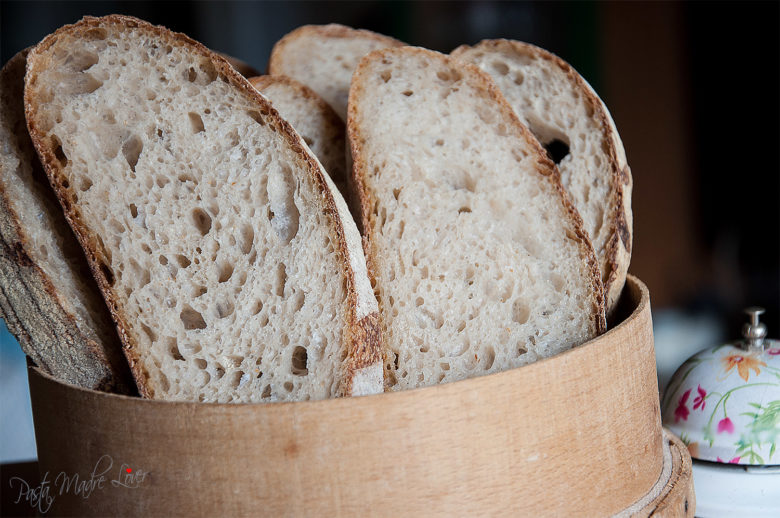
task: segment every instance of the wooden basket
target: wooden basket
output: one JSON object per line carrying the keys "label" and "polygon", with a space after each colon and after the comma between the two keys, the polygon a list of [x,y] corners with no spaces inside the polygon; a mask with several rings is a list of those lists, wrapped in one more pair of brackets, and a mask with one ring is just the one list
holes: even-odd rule
{"label": "wooden basket", "polygon": [[[606,334],[566,353],[511,371],[423,389],[365,397],[308,402],[264,404],[206,404],[153,401],[94,392],[66,385],[31,367],[30,382],[41,476],[49,475],[52,514],[137,515],[294,515],[317,516],[348,515],[479,515],[607,516],[626,510],[647,516],[670,496],[668,449],[661,427],[648,290],[639,280],[630,276],[624,292],[625,317]],[[683,511],[680,489],[690,492],[689,457],[687,486],[679,482],[671,515]],[[688,452],[677,446],[678,468]],[[86,490],[78,493],[74,475]]]}

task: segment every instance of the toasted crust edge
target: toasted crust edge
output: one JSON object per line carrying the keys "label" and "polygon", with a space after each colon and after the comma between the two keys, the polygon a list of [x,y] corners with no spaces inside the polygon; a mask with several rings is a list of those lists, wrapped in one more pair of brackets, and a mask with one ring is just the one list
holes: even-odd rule
{"label": "toasted crust edge", "polygon": [[[87,16],[75,24],[64,26],[45,38],[29,54],[25,84],[25,110],[29,132],[67,218],[87,256],[90,267],[104,295],[125,346],[124,350],[142,396],[153,399],[155,391],[149,382],[149,377],[137,352],[133,328],[118,302],[107,276],[110,272],[105,261],[105,252],[82,221],[79,212],[74,206],[68,189],[63,186],[63,176],[52,150],[46,145],[36,127],[36,105],[31,86],[34,82],[37,66],[45,66],[43,54],[63,36],[109,26],[140,29],[158,38],[185,47],[211,61],[217,71],[235,88],[257,103],[262,108],[261,112],[287,141],[293,151],[299,155],[316,185],[321,189],[323,207],[334,223],[333,231],[339,244],[339,250],[347,275],[347,311],[344,333],[349,365],[340,383],[340,394],[351,395],[352,379],[357,371],[379,361],[381,354],[381,332],[362,333],[355,330],[361,325],[356,316],[370,303],[356,288],[356,280],[350,259],[355,252],[347,241],[339,209],[319,163],[307,150],[306,145],[290,126],[261,94],[224,59],[189,37],[129,16],[111,15],[99,18]],[[349,342],[364,336],[372,342],[364,343]]]}
{"label": "toasted crust edge", "polygon": [[583,221],[560,183],[560,175],[554,163],[548,158],[541,145],[517,116],[489,75],[473,65],[455,59],[443,54],[418,47],[399,47],[376,50],[364,56],[355,71],[350,89],[348,111],[348,136],[353,165],[351,172],[351,182],[359,200],[361,221],[364,232],[364,249],[370,273],[378,255],[370,235],[370,207],[377,201],[368,188],[365,176],[367,169],[362,151],[362,138],[356,123],[356,100],[363,85],[361,79],[365,76],[364,71],[372,61],[380,60],[389,54],[404,53],[412,53],[423,54],[431,58],[445,61],[448,65],[461,67],[473,75],[478,85],[482,86],[492,100],[498,103],[505,117],[512,121],[538,155],[537,170],[542,178],[549,182],[560,198],[570,219],[582,256],[586,258],[589,286],[595,299],[589,316],[592,336],[597,336],[606,331],[606,323],[603,286],[596,256],[589,238],[584,230]]}
{"label": "toasted crust edge", "polygon": [[633,219],[631,207],[631,196],[633,181],[623,145],[607,107],[590,85],[573,67],[557,55],[532,44],[508,39],[481,40],[474,46],[462,45],[453,50],[450,55],[456,58],[468,49],[484,48],[499,52],[507,49],[523,55],[528,55],[549,61],[559,68],[566,76],[583,94],[584,101],[589,104],[602,129],[611,171],[610,183],[609,232],[606,250],[606,263],[609,267],[609,272],[602,272],[606,304],[607,315],[613,315],[625,283],[630,261],[633,243]]}

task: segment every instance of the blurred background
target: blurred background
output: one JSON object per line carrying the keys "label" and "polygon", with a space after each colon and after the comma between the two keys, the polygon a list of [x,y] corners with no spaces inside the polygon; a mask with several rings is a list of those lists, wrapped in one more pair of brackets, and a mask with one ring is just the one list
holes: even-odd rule
{"label": "blurred background", "polygon": [[[85,15],[130,14],[187,34],[211,48],[236,57],[263,71],[274,42],[301,24],[340,23],[383,33],[412,44],[446,52],[463,43],[473,44],[484,38],[512,38],[540,45],[570,62],[592,85],[609,107],[625,146],[633,175],[634,247],[630,271],[650,287],[661,385],[684,359],[701,348],[740,337],[744,306],[763,305],[770,337],[780,338],[780,55],[780,3],[776,2],[440,2],[43,2],[0,2],[0,51],[3,62],[56,29]],[[3,326],[0,342],[0,463],[36,458],[23,355]]]}

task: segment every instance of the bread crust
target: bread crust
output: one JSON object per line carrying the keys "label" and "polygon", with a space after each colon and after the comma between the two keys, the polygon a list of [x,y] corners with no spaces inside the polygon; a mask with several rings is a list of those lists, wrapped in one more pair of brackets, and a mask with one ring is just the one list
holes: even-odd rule
{"label": "bread crust", "polygon": [[[62,27],[39,43],[30,53],[26,78],[25,107],[29,132],[67,217],[88,257],[90,267],[106,299],[125,346],[124,350],[143,397],[154,398],[155,390],[137,350],[136,331],[124,312],[113,289],[106,253],[100,241],[84,223],[74,203],[63,172],[52,150],[37,127],[37,104],[34,92],[37,71],[48,65],[45,53],[62,38],[82,36],[94,29],[111,28],[122,30],[132,28],[141,30],[152,37],[189,50],[209,60],[221,78],[228,82],[237,92],[247,97],[257,105],[260,113],[285,139],[290,147],[301,159],[312,180],[321,190],[323,210],[333,222],[333,230],[339,249],[339,255],[347,276],[347,307],[345,313],[344,336],[353,340],[365,337],[366,343],[344,342],[349,362],[345,377],[340,381],[341,391],[344,395],[350,395],[351,379],[355,371],[376,362],[381,348],[379,332],[364,333],[357,330],[362,326],[371,325],[370,321],[364,322],[359,318],[372,304],[364,290],[360,290],[352,265],[356,255],[362,256],[362,252],[348,241],[342,220],[343,215],[318,161],[308,152],[305,144],[290,126],[261,94],[224,59],[189,37],[129,16],[111,15],[102,18],[86,17],[74,24]],[[364,353],[375,349],[377,354]]]}
{"label": "bread crust", "polygon": [[[0,168],[3,181],[0,181],[0,312],[12,334],[16,336],[23,350],[39,367],[63,381],[86,388],[128,394],[135,393],[135,386],[121,351],[121,345],[117,336],[112,343],[101,343],[82,330],[77,319],[67,308],[67,304],[49,276],[31,256],[32,241],[14,207],[11,195],[6,189],[7,171],[5,162]],[[11,141],[6,143],[31,170],[33,181],[48,184],[25,127],[22,97],[25,66],[29,49],[25,49],[9,60],[0,73],[2,88],[2,122],[8,131]],[[51,200],[44,201],[56,203],[56,197],[51,192]]]}
{"label": "bread crust", "polygon": [[610,193],[607,203],[608,237],[604,262],[606,266],[601,273],[605,294],[607,314],[611,315],[617,304],[624,285],[631,257],[633,234],[633,222],[631,206],[632,177],[623,146],[611,116],[607,108],[587,81],[565,61],[559,57],[539,47],[519,41],[502,39],[480,41],[476,46],[461,45],[450,53],[455,58],[467,50],[480,48],[490,51],[515,53],[548,61],[561,70],[567,78],[583,95],[584,102],[592,109],[594,116],[602,130],[603,137],[602,144],[609,159],[610,175],[609,181]]}
{"label": "bread crust", "polygon": [[359,199],[361,220],[364,231],[364,248],[369,268],[378,261],[378,253],[371,232],[371,209],[377,201],[368,187],[366,177],[368,169],[364,159],[363,146],[365,139],[361,134],[356,120],[358,116],[354,99],[358,98],[364,85],[361,79],[365,75],[361,72],[373,61],[381,59],[392,54],[407,53],[421,54],[433,60],[442,60],[450,66],[454,65],[467,70],[487,93],[490,99],[498,104],[504,117],[513,122],[512,126],[531,144],[538,158],[536,169],[542,180],[548,182],[563,204],[571,222],[571,229],[580,250],[580,257],[584,257],[588,274],[588,289],[595,296],[589,316],[591,336],[602,334],[606,329],[606,325],[603,288],[596,257],[580,216],[562,186],[559,172],[542,147],[520,120],[494,83],[490,76],[475,66],[423,48],[408,47],[382,49],[371,52],[362,59],[355,72],[350,90],[348,112],[348,134],[353,166],[351,170],[351,182]]}

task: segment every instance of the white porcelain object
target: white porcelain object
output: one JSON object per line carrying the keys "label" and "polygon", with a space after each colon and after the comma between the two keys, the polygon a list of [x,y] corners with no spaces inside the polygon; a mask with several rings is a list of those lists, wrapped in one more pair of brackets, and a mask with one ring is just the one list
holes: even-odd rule
{"label": "white porcelain object", "polygon": [[682,439],[690,451],[692,458],[726,464],[753,465],[780,465],[780,454],[777,450],[780,437],[780,341],[765,339],[766,329],[757,319],[763,310],[752,308],[748,310],[753,321],[743,328],[744,340],[703,350],[690,358],[679,368],[670,381],[662,402],[663,424]]}

